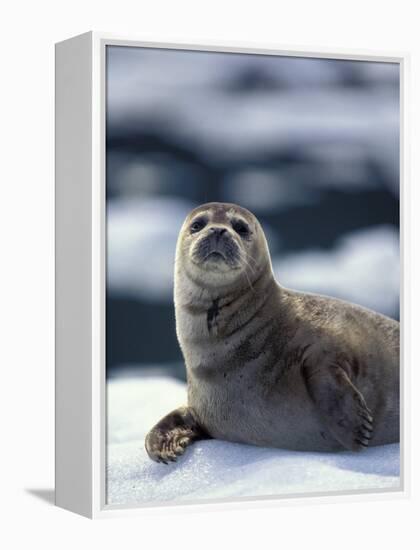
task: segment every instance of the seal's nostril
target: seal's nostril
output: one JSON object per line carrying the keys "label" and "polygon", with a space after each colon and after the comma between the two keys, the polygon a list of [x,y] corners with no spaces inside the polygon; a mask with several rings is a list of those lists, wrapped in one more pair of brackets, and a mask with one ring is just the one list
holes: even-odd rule
{"label": "seal's nostril", "polygon": [[219,236],[226,232],[226,228],[220,227],[212,227],[208,229],[216,235],[220,235]]}

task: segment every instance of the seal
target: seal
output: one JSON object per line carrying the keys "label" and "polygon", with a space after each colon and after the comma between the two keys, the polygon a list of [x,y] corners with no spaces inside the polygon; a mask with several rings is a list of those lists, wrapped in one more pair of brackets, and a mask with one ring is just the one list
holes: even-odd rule
{"label": "seal", "polygon": [[186,363],[188,390],[188,404],[168,414],[153,427],[146,437],[145,446],[150,458],[159,462],[175,461],[193,441],[208,438],[302,451],[336,451],[344,449],[358,451],[368,446],[397,442],[399,438],[399,322],[351,303],[325,296],[291,290],[280,285],[275,280],[265,235],[257,219],[251,212],[235,204],[207,203],[193,210],[186,218],[178,239],[175,264],[175,308],[177,337]]}

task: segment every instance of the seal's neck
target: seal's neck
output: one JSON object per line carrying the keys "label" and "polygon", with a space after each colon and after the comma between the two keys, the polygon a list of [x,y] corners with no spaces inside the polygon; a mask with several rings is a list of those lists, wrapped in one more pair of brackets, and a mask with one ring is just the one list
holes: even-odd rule
{"label": "seal's neck", "polygon": [[206,288],[193,281],[184,273],[178,273],[175,279],[175,301],[178,337],[182,340],[185,336],[190,340],[199,340],[212,339],[216,336],[227,337],[236,332],[237,327],[247,323],[250,319],[254,318],[259,311],[268,304],[273,293],[281,291],[275,280],[271,270],[265,268],[252,282],[244,276],[244,281],[237,281],[234,286],[217,289]]}
{"label": "seal's neck", "polygon": [[196,279],[183,270],[176,270],[174,289],[176,307],[180,307],[189,309],[199,312],[200,310],[207,311],[217,303],[219,307],[228,304],[233,304],[236,302],[243,302],[244,297],[254,301],[261,294],[265,292],[268,288],[277,285],[270,265],[265,269],[261,269],[260,273],[252,280],[247,273],[242,273],[238,279],[231,283],[222,284],[219,286],[210,286]]}

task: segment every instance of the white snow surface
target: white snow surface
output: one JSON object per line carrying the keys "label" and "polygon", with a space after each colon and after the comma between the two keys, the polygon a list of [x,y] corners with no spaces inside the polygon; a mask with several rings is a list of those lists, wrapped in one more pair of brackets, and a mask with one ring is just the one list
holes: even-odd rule
{"label": "white snow surface", "polygon": [[177,462],[168,465],[156,463],[150,460],[144,448],[144,438],[151,427],[167,413],[186,402],[186,384],[167,377],[132,377],[127,376],[109,380],[107,405],[108,425],[107,474],[107,503],[114,505],[138,505],[152,503],[197,501],[230,498],[304,494],[369,490],[397,489],[400,485],[399,472],[399,444],[370,448],[360,453],[343,452],[327,453],[294,452],[277,449],[263,448],[214,440],[194,443]]}

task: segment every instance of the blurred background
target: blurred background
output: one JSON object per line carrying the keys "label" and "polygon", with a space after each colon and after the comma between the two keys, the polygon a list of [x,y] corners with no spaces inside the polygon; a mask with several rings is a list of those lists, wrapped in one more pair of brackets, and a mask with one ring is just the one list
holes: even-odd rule
{"label": "blurred background", "polygon": [[174,255],[178,232],[188,211],[207,201],[235,202],[255,212],[265,230],[277,278],[284,286],[336,296],[399,319],[399,65],[385,63],[107,46],[106,186],[107,190],[107,377],[128,373],[163,374],[185,379],[185,372],[176,338],[172,292]]}

